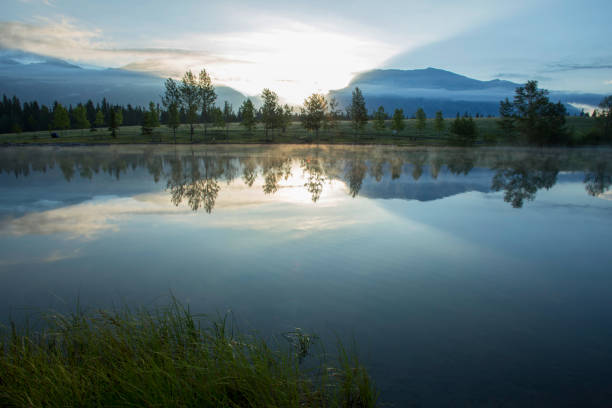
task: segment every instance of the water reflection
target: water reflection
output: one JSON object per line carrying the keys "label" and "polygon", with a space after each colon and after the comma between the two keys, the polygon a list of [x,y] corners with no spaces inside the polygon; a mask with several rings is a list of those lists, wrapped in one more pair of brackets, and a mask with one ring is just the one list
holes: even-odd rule
{"label": "water reflection", "polygon": [[239,146],[114,146],[90,148],[0,148],[0,314],[14,305],[48,308],[54,299],[83,299],[89,305],[107,305],[118,298],[140,306],[172,291],[199,311],[234,310],[249,324],[273,336],[297,325],[321,334],[340,333],[372,351],[373,372],[385,399],[399,406],[451,406],[458,401],[484,401],[480,406],[494,406],[500,396],[518,401],[507,406],[534,406],[552,395],[564,398],[563,390],[584,390],[573,402],[584,401],[593,393],[580,384],[602,382],[595,390],[610,390],[611,355],[609,250],[612,202],[593,197],[611,199],[612,150],[455,149],[375,147]]}
{"label": "water reflection", "polygon": [[552,158],[546,158],[542,160],[538,160],[531,157],[523,160],[517,160],[505,163],[498,169],[493,178],[492,187],[493,191],[504,191],[504,201],[509,203],[515,208],[521,208],[525,200],[532,201],[535,199],[537,191],[542,188],[549,189],[555,185],[559,171],[559,165],[556,159]]}
{"label": "water reflection", "polygon": [[[600,196],[608,191],[612,182],[612,151],[562,150],[550,151],[499,149],[424,149],[274,146],[270,147],[241,147],[157,148],[145,147],[72,148],[64,149],[38,148],[9,148],[0,150],[0,172],[13,174],[18,178],[59,168],[66,182],[71,182],[77,177],[90,180],[96,174],[105,173],[119,179],[130,170],[145,169],[155,183],[164,183],[172,204],[178,206],[185,202],[194,212],[201,209],[210,214],[213,210],[224,183],[228,186],[239,180],[248,188],[253,188],[260,176],[263,194],[274,196],[293,177],[298,177],[313,203],[317,203],[328,185],[334,180],[344,183],[348,196],[356,198],[367,183],[367,197],[433,199],[473,190],[503,192],[503,199],[513,207],[518,208],[535,199],[538,190],[551,188],[557,183],[560,172],[583,173],[586,192],[592,196]],[[476,170],[490,172],[489,185],[474,186],[472,173]],[[408,191],[423,188],[424,178],[431,188],[428,194],[418,194]],[[453,188],[447,185],[452,175]],[[447,179],[439,180],[442,173]]]}
{"label": "water reflection", "polygon": [[612,166],[610,160],[600,160],[591,167],[589,169],[585,174],[584,183],[586,184],[585,188],[588,194],[596,197],[601,195],[608,191],[612,182]]}
{"label": "water reflection", "polygon": [[184,160],[175,157],[170,160],[171,176],[167,183],[167,189],[170,193],[171,197],[171,202],[178,207],[185,199],[190,207],[194,212],[203,207],[207,213],[211,213],[220,190],[218,178],[225,173],[221,162],[213,160],[209,156],[201,157],[196,157],[192,150],[192,154]]}

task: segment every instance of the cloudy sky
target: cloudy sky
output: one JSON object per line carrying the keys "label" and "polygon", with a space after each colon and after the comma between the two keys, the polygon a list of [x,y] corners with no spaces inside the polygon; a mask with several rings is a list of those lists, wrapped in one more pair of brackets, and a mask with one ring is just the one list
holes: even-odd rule
{"label": "cloudy sky", "polygon": [[4,0],[0,22],[0,48],[21,50],[65,59],[85,66],[118,67],[176,77],[187,69],[198,70],[203,67],[210,71],[216,83],[228,85],[248,94],[258,94],[264,86],[271,88],[290,101],[299,102],[309,93],[344,87],[355,73],[374,68],[392,68],[409,69],[431,67],[446,69],[483,80],[501,78],[519,82],[537,78],[543,87],[559,90],[612,93],[612,49],[610,45],[612,1],[594,0],[588,3],[563,0],[530,0],[498,1],[492,0],[434,1],[392,0],[383,2],[314,0],[218,1],[185,0],[175,1]]}

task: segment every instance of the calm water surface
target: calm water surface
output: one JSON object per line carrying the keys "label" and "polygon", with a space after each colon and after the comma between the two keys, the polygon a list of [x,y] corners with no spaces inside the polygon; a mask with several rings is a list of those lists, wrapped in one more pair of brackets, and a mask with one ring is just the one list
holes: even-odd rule
{"label": "calm water surface", "polygon": [[225,313],[230,308],[243,329],[274,335],[299,327],[328,339],[354,338],[382,393],[380,400],[394,406],[515,407],[612,406],[612,159],[612,150],[428,149],[275,146],[191,147],[134,146],[83,148],[0,148],[0,316],[3,321],[33,308],[72,310],[77,300],[90,307],[118,304],[150,305],[167,302],[170,291],[196,311]]}

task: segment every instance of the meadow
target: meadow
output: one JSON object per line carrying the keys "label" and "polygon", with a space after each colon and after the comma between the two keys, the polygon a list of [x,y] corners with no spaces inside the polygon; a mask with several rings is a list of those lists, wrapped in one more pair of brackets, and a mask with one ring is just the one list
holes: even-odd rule
{"label": "meadow", "polygon": [[[267,136],[261,123],[250,133],[238,123],[231,123],[226,127],[221,128],[208,125],[206,131],[201,124],[195,126],[193,141],[190,136],[189,125],[183,123],[176,131],[176,143],[217,143],[222,144],[247,143],[289,143],[364,144],[397,145],[448,145],[450,136],[449,128],[454,119],[446,118],[445,123],[445,131],[435,131],[433,119],[427,119],[426,129],[418,130],[415,119],[405,119],[405,130],[396,134],[391,129],[391,120],[386,121],[386,128],[381,131],[375,131],[373,121],[369,121],[363,132],[354,132],[350,121],[339,121],[336,129],[327,130],[321,129],[318,135],[314,132],[305,130],[300,121],[292,121],[284,132],[278,129],[268,132]],[[175,143],[175,137],[170,129],[163,125],[153,130],[153,135],[143,135],[140,126],[124,126],[119,129],[116,139],[111,136],[111,132],[104,128],[93,131],[86,129],[75,129],[56,132],[59,138],[53,138],[50,131],[28,132],[0,135],[0,145],[5,144],[130,144],[153,143]],[[478,131],[476,144],[499,145],[511,144],[499,128],[496,118],[474,118]],[[583,140],[596,125],[593,119],[585,117],[567,117],[567,127],[572,135],[573,144],[583,144]]]}

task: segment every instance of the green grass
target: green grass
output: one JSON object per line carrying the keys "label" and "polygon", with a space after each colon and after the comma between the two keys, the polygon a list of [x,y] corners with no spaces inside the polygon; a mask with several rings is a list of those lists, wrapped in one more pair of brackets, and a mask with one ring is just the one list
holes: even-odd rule
{"label": "green grass", "polygon": [[[387,128],[380,132],[374,130],[371,120],[363,131],[356,136],[349,121],[339,122],[338,128],[332,131],[321,130],[318,137],[312,132],[307,132],[299,122],[292,122],[285,132],[275,131],[266,136],[260,123],[252,133],[247,132],[239,123],[231,123],[228,128],[208,128],[205,136],[203,127],[198,125],[194,134],[193,143],[306,143],[349,144],[430,145],[449,145],[449,136],[448,129],[453,119],[445,119],[447,131],[437,132],[434,128],[433,119],[428,119],[426,127],[422,132],[416,129],[416,119],[405,120],[406,129],[398,134],[393,134],[390,128],[391,121],[387,121]],[[18,134],[0,134],[0,144],[130,144],[153,143],[174,143],[174,138],[172,133],[165,125],[155,129],[153,136],[142,136],[141,126],[125,126],[120,129],[116,138],[112,138],[110,132],[105,129],[100,129],[94,132],[87,130],[75,130],[59,131],[60,138],[51,138],[50,132],[26,132]],[[493,117],[475,119],[478,130],[478,142],[488,144],[508,144]],[[567,126],[572,132],[574,140],[578,142],[596,125],[592,118],[567,117]],[[177,143],[192,143],[188,125],[181,125],[177,132]]]}
{"label": "green grass", "polygon": [[298,330],[288,335],[293,346],[271,345],[255,335],[247,336],[236,333],[226,319],[210,322],[174,302],[168,307],[150,311],[123,309],[116,311],[78,312],[68,316],[53,314],[48,316],[44,329],[37,331],[17,328],[14,324],[4,330],[0,339],[0,406],[8,407],[372,407],[376,405],[377,395],[369,376],[356,357],[340,346],[335,368],[331,368],[325,357],[306,370],[302,362],[314,339]]}

